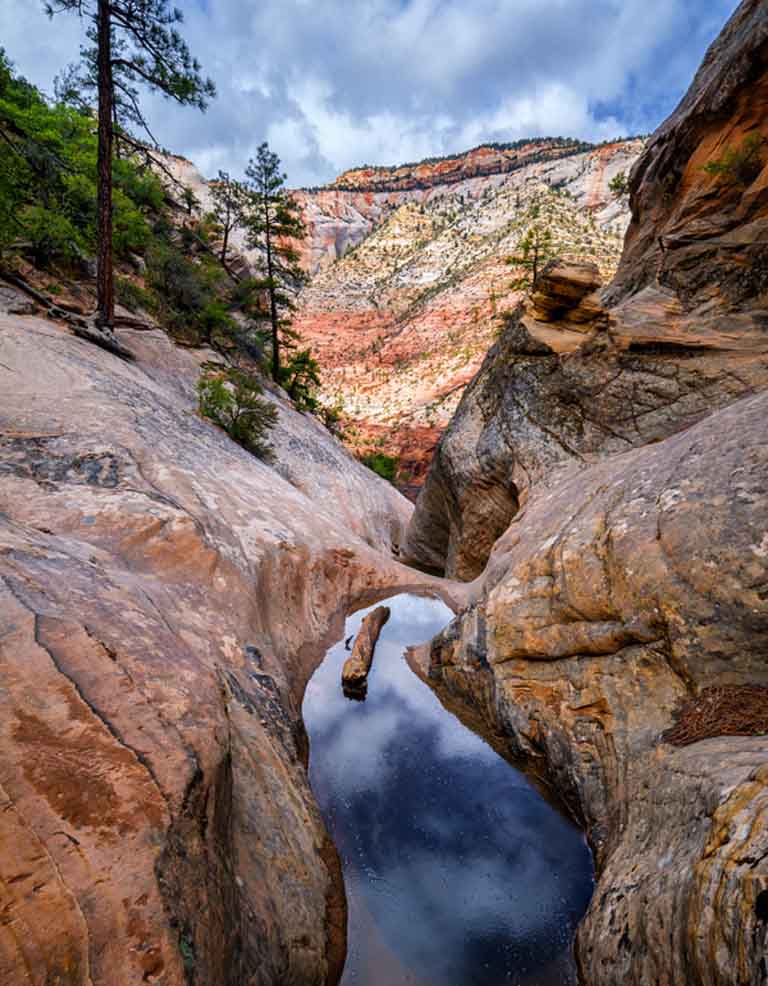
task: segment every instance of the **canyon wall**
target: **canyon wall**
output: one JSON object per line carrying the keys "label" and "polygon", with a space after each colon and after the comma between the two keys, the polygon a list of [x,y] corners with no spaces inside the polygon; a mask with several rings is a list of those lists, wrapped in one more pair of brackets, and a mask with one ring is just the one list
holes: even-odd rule
{"label": "canyon wall", "polygon": [[307,265],[318,268],[309,286],[302,292],[295,327],[319,357],[323,373],[323,397],[328,403],[343,402],[348,444],[359,451],[383,451],[399,460],[401,482],[419,488],[435,445],[498,332],[502,313],[514,308],[524,293],[524,267],[509,260],[521,255],[521,243],[532,227],[551,239],[546,250],[597,263],[607,279],[615,272],[629,215],[627,199],[610,191],[610,180],[631,168],[642,148],[642,141],[634,140],[593,148],[557,142],[522,142],[513,153],[484,147],[453,159],[400,168],[357,171],[340,177],[335,187],[302,193],[310,230]]}
{"label": "canyon wall", "polygon": [[499,745],[557,790],[588,831],[597,861],[598,886],[576,943],[583,980],[595,986],[763,985],[768,961],[768,547],[768,297],[763,272],[768,173],[765,89],[768,76],[768,9],[757,0],[744,0],[712,48],[680,107],[652,138],[631,175],[632,221],[618,275],[606,289],[595,265],[555,262],[543,272],[529,305],[514,313],[467,391],[439,447],[408,531],[406,554],[423,566],[472,580],[473,603],[434,643],[421,668],[451,707],[477,721],[478,711]]}
{"label": "canyon wall", "polygon": [[344,952],[344,908],[337,862],[307,783],[300,705],[305,682],[347,609],[384,587],[424,585],[427,581],[391,560],[412,508],[393,488],[356,463],[317,422],[280,401],[273,463],[260,462],[196,414],[195,384],[201,362],[215,353],[179,349],[159,330],[117,332],[137,358],[132,364],[71,335],[60,322],[0,315],[0,473],[3,493],[0,520],[0,842],[0,981],[6,986],[115,984],[318,984],[336,982]]}
{"label": "canyon wall", "polygon": [[[346,443],[357,453],[383,451],[399,463],[399,485],[415,494],[421,486],[438,440],[499,330],[502,313],[513,309],[526,292],[521,280],[524,268],[510,260],[521,255],[521,242],[533,226],[552,239],[546,251],[597,263],[606,280],[615,272],[629,218],[628,197],[611,191],[610,181],[630,170],[642,150],[643,140],[635,139],[595,146],[576,141],[550,138],[482,146],[457,156],[388,168],[361,168],[345,173],[328,186],[295,191],[307,226],[307,238],[297,245],[304,267],[313,279],[301,294],[294,324],[304,346],[310,346],[321,364],[323,402],[342,410]],[[164,160],[167,170],[195,193],[202,213],[213,207],[209,184],[189,161],[168,155]],[[240,228],[231,237],[230,263],[261,266],[259,252],[249,250]]]}

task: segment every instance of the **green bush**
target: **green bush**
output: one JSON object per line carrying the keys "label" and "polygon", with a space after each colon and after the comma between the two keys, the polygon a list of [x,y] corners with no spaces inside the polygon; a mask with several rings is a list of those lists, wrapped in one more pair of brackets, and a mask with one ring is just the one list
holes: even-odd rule
{"label": "green bush", "polygon": [[727,182],[747,186],[751,184],[760,173],[764,165],[764,147],[767,141],[760,133],[754,132],[746,136],[739,147],[728,146],[720,157],[709,161],[702,169],[709,175],[718,177]]}
{"label": "green bush", "polygon": [[[0,246],[18,244],[20,249],[29,249],[34,262],[42,267],[56,260],[91,254],[95,251],[97,134],[93,117],[63,104],[48,102],[38,90],[15,73],[4,52],[0,48],[0,130],[4,137],[4,150],[0,155]],[[113,161],[114,187],[113,219],[115,252],[118,257],[145,249],[150,237],[149,217],[161,209],[165,200],[161,183],[148,169],[129,157]]]}
{"label": "green bush", "polygon": [[233,440],[259,458],[267,459],[272,457],[272,447],[267,439],[268,432],[276,423],[278,415],[277,409],[269,402],[261,397],[263,390],[255,378],[238,369],[209,366],[204,368],[198,384],[199,409],[202,414],[224,429]]}
{"label": "green bush", "polygon": [[23,236],[29,245],[28,249],[35,263],[39,266],[45,266],[55,259],[73,259],[80,255],[83,243],[81,235],[73,223],[64,215],[41,206],[28,206],[22,213],[24,228]]}
{"label": "green bush", "polygon": [[153,293],[141,287],[129,278],[117,275],[115,279],[115,291],[117,301],[133,312],[144,311],[151,314],[155,311],[156,301]]}
{"label": "green bush", "polygon": [[615,198],[620,198],[628,192],[628,179],[625,171],[619,171],[609,183],[609,189]]}
{"label": "green bush", "polygon": [[376,452],[363,455],[360,461],[366,466],[378,475],[389,482],[394,483],[398,470],[398,459],[381,452]]}
{"label": "green bush", "polygon": [[299,411],[305,411],[313,413],[318,411],[319,403],[315,397],[316,389],[320,386],[319,365],[308,348],[294,353],[286,364],[280,367],[280,382]]}

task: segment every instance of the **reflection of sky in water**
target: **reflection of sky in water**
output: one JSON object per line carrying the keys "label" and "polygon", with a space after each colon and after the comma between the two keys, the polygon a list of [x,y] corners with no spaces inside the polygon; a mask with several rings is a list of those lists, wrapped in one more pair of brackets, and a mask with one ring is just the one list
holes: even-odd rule
{"label": "reflection of sky in water", "polygon": [[[547,804],[523,776],[453,717],[408,667],[402,654],[407,646],[428,640],[452,619],[450,611],[442,602],[403,595],[387,601],[393,613],[379,640],[365,703],[345,699],[340,682],[342,665],[347,656],[343,641],[331,649],[307,687],[303,713],[311,743],[310,779],[327,823],[342,858],[349,905],[349,952],[342,986],[564,986],[574,981],[569,951],[574,928],[585,909],[592,891],[592,862],[581,833]],[[367,609],[348,619],[344,638],[356,632]]]}

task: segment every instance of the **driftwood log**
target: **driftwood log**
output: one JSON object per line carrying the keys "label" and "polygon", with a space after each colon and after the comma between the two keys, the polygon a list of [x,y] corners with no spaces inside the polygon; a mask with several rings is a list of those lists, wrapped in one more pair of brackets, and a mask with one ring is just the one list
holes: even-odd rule
{"label": "driftwood log", "polygon": [[344,692],[357,696],[364,694],[367,688],[367,678],[372,664],[375,648],[382,629],[390,615],[390,608],[381,605],[364,618],[354,644],[351,655],[344,664],[342,675],[342,685]]}

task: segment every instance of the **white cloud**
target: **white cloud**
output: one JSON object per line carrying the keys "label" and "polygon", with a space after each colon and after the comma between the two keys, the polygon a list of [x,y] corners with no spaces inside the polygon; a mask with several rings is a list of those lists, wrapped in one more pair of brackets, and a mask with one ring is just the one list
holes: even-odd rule
{"label": "white cloud", "polygon": [[[736,0],[472,0],[355,0],[354,4],[329,0],[186,0],[184,36],[217,84],[220,95],[204,118],[156,97],[146,100],[154,128],[165,145],[194,159],[207,173],[222,167],[238,173],[265,137],[274,145],[293,184],[316,184],[357,163],[392,163],[461,150],[485,140],[559,134],[598,139],[657,126],[682,95],[708,44],[737,5]],[[30,0],[4,0],[0,9],[0,37],[21,71],[50,92],[54,74],[76,56],[82,28],[73,15],[59,15],[52,24]]]}

